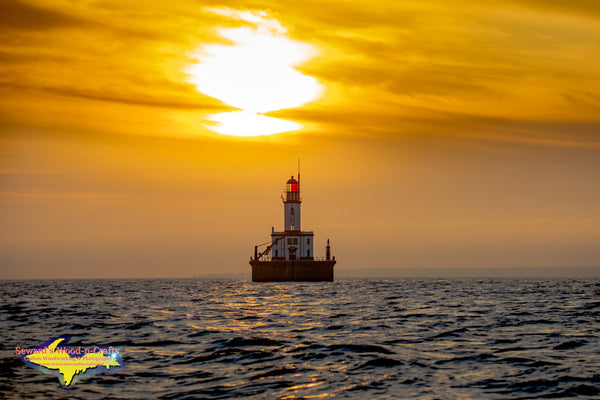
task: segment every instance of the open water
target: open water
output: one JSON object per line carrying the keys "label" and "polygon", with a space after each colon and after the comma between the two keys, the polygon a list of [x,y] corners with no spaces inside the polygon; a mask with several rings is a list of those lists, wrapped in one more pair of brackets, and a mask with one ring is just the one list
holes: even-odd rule
{"label": "open water", "polygon": [[[151,399],[302,398],[534,399],[539,398],[600,398],[600,280],[528,279],[350,279],[327,283],[254,283],[242,280],[181,280],[69,280],[0,282],[0,397],[11,398]],[[57,378],[26,366],[15,352],[15,347],[35,347],[59,335],[71,335],[69,346],[117,346],[126,367],[78,381],[69,390],[61,387]]]}

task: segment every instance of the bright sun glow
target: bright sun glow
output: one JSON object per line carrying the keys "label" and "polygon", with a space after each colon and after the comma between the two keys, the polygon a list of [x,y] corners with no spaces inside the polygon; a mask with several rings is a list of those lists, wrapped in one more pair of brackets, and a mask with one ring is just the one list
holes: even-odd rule
{"label": "bright sun glow", "polygon": [[213,114],[208,116],[209,119],[218,123],[218,125],[210,127],[209,128],[221,134],[237,136],[256,136],[267,135],[300,129],[302,126],[297,123],[276,118],[269,117],[249,111],[239,111],[235,112]]}
{"label": "bright sun glow", "polygon": [[189,81],[197,86],[198,91],[220,100],[229,105],[244,110],[211,115],[207,118],[219,124],[207,127],[221,134],[240,136],[252,136],[267,135],[300,129],[301,125],[293,122],[265,116],[259,114],[281,109],[298,107],[319,97],[322,91],[322,87],[315,78],[304,75],[293,68],[311,58],[315,52],[312,46],[285,37],[286,30],[276,20],[267,18],[265,13],[242,12],[228,9],[211,9],[211,11],[230,17],[246,21],[256,26],[217,30],[221,36],[231,41],[234,45],[204,45],[194,55],[200,62],[188,67]]}

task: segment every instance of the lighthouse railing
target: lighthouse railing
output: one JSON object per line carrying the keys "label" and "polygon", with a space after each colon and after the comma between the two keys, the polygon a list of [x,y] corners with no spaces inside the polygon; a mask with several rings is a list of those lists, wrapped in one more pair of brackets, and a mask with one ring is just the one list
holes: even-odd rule
{"label": "lighthouse railing", "polygon": [[259,257],[258,257],[257,261],[271,261],[272,259],[270,251],[269,253],[263,255]]}

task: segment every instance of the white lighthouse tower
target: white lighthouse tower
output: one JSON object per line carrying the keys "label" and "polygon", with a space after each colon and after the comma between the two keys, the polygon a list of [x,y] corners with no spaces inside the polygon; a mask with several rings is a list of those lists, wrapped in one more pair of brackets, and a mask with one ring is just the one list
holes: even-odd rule
{"label": "white lighthouse tower", "polygon": [[274,244],[272,248],[272,260],[314,260],[313,243],[314,232],[310,231],[301,231],[301,203],[299,173],[297,181],[293,176],[286,182],[285,192],[282,197],[284,206],[284,232],[275,232],[273,228],[271,236]]}
{"label": "white lighthouse tower", "polygon": [[292,231],[301,230],[301,202],[299,185],[299,181],[296,181],[293,176],[286,182],[285,197],[282,196],[284,204],[284,231]]}

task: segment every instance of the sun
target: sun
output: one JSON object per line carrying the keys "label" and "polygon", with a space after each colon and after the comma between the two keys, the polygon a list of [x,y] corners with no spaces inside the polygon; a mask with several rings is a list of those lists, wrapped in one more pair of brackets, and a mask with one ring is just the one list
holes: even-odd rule
{"label": "sun", "polygon": [[320,97],[322,93],[322,87],[316,79],[301,73],[295,67],[313,57],[317,50],[311,45],[291,39],[286,36],[286,29],[275,19],[268,18],[265,12],[244,12],[227,9],[209,9],[212,11],[230,17],[246,21],[251,25],[238,28],[218,29],[219,35],[231,41],[232,45],[204,45],[193,54],[199,62],[190,66],[186,71],[189,75],[188,81],[194,84],[199,92],[218,99],[231,106],[242,110],[232,112],[209,115],[208,119],[218,123],[206,127],[221,134],[239,136],[254,136],[267,135],[300,129],[302,125],[293,122],[261,115],[266,112],[289,108],[299,107]]}

